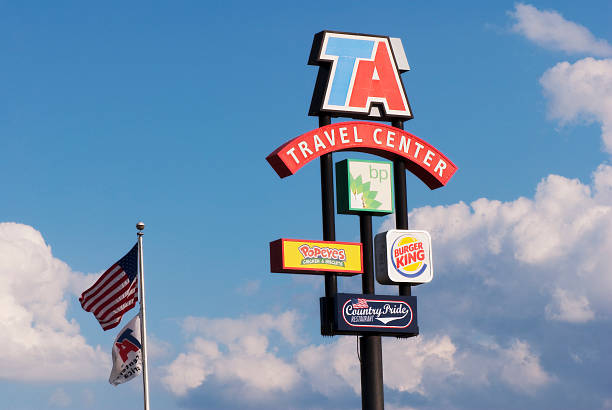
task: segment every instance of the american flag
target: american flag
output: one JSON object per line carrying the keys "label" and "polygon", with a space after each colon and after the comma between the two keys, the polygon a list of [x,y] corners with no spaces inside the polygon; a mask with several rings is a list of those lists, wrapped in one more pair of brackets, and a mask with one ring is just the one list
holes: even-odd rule
{"label": "american flag", "polygon": [[108,330],[117,326],[120,322],[124,313],[134,307],[138,299],[137,275],[138,255],[138,244],[136,244],[126,255],[104,272],[100,278],[96,281],[92,287],[83,292],[79,300],[83,309],[94,314],[97,319],[104,330]]}
{"label": "american flag", "polygon": [[367,300],[362,298],[357,298],[359,299],[353,299],[352,301],[352,305],[353,309],[366,309],[369,307],[367,303]]}

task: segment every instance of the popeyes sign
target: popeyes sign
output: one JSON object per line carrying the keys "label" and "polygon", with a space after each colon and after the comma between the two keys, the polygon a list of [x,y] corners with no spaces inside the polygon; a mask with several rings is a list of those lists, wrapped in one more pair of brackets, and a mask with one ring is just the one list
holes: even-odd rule
{"label": "popeyes sign", "polygon": [[323,274],[332,272],[337,275],[352,276],[363,272],[362,243],[326,241],[319,241],[281,238],[270,243],[270,260],[271,272],[280,273]]}

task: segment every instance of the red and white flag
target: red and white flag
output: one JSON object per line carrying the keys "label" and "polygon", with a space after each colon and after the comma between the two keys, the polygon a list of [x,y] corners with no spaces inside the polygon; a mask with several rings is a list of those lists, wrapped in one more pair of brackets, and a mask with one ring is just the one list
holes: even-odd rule
{"label": "red and white flag", "polygon": [[108,330],[117,326],[120,322],[124,313],[134,307],[138,299],[137,271],[138,269],[138,244],[136,244],[126,255],[104,272],[100,278],[96,281],[92,287],[83,292],[79,300],[83,309],[88,312],[92,312],[104,330]]}
{"label": "red and white flag", "polygon": [[140,323],[140,317],[138,314],[123,328],[115,340],[113,345],[112,352],[113,367],[109,379],[110,384],[117,385],[128,381],[140,374],[142,370],[142,353]]}

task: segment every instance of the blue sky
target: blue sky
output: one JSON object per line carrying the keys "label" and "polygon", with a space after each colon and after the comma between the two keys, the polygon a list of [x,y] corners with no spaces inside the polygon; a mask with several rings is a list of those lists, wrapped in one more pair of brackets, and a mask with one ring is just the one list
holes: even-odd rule
{"label": "blue sky", "polygon": [[[606,1],[489,2],[312,2],[306,3],[225,1],[209,5],[199,2],[28,3],[0,2],[0,180],[4,198],[0,211],[0,408],[126,409],[141,406],[141,386],[137,380],[114,388],[107,382],[114,331],[103,332],[91,314],[81,310],[76,297],[136,242],[135,222],[143,220],[149,334],[151,339],[151,397],[153,409],[236,408],[359,409],[359,370],[353,337],[321,338],[317,297],[323,296],[323,278],[269,274],[268,242],[281,237],[321,239],[318,165],[312,164],[281,181],[264,159],[279,145],[317,126],[317,119],[307,116],[317,69],[306,65],[313,35],[323,29],[388,35],[401,38],[412,70],[401,75],[415,116],[404,128],[444,152],[460,169],[446,187],[433,191],[408,174],[409,226],[431,232],[436,268],[434,281],[418,287],[420,336],[408,341],[384,340],[385,404],[388,409],[612,408],[611,355],[606,345],[611,322],[612,254],[612,30],[612,6]],[[337,240],[359,241],[358,218],[337,215]],[[358,291],[359,278],[338,281],[342,291]],[[375,218],[375,231],[388,229],[391,218]],[[377,285],[377,293],[394,293],[395,288]],[[365,156],[335,153],[334,160]]]}

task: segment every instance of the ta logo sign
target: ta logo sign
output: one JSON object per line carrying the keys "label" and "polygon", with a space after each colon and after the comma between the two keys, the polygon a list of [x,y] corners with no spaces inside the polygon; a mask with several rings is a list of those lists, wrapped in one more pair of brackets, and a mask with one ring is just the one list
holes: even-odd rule
{"label": "ta logo sign", "polygon": [[354,118],[361,118],[385,120],[400,119],[409,119],[413,117],[399,73],[410,70],[400,40],[382,36],[378,36],[324,31],[315,35],[310,57],[309,64],[321,66],[318,77],[309,114],[313,115],[328,114],[334,116],[346,116]]}

